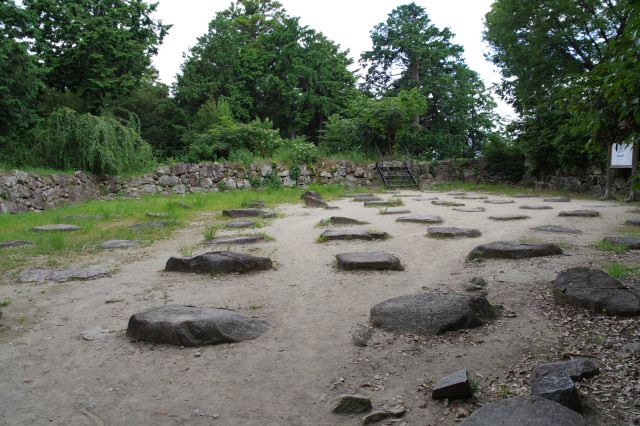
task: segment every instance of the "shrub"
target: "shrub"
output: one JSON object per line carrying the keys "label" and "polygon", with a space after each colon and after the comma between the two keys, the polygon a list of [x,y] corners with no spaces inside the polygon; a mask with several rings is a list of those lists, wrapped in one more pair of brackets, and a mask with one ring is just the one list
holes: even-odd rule
{"label": "shrub", "polygon": [[284,140],[282,145],[274,154],[274,158],[291,166],[295,166],[301,164],[309,164],[314,163],[320,158],[320,153],[318,149],[314,144],[309,142],[304,137],[301,137],[289,140]]}
{"label": "shrub", "polygon": [[62,170],[78,169],[95,173],[115,175],[128,173],[145,169],[154,163],[151,147],[141,139],[137,123],[132,119],[124,124],[112,117],[106,116],[100,117],[85,113],[81,114],[69,108],[60,108],[49,115],[47,119],[35,130],[34,136],[33,157],[34,165],[49,167]]}

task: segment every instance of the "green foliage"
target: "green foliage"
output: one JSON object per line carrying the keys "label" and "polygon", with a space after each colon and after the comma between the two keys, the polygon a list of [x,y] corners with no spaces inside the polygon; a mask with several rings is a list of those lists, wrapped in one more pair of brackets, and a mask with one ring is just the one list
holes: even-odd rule
{"label": "green foliage", "polygon": [[290,17],[278,2],[269,0],[237,0],[227,9],[218,13],[210,23],[208,32],[198,39],[198,43],[191,49],[179,75],[175,87],[175,95],[179,103],[193,113],[211,97],[216,99],[225,98],[230,106],[233,116],[245,124],[257,117],[269,117],[285,136],[294,138],[296,134],[304,134],[315,139],[320,128],[328,116],[341,110],[353,89],[355,78],[347,68],[351,62],[346,52],[340,51],[339,47],[321,34],[299,24],[298,18]]}
{"label": "green foliage", "polygon": [[24,9],[33,17],[33,26],[28,29],[33,41],[33,49],[46,70],[45,81],[49,87],[61,92],[70,91],[79,95],[86,103],[87,109],[92,112],[99,111],[107,100],[122,97],[138,87],[142,77],[151,65],[151,58],[157,51],[170,26],[164,25],[151,17],[157,7],[157,3],[150,4],[142,0],[75,0],[71,2],[64,0],[23,0]]}
{"label": "green foliage", "polygon": [[142,140],[136,122],[130,122],[123,124],[114,118],[109,116],[97,117],[90,114],[80,114],[67,108],[62,108],[53,113],[36,129],[32,159],[38,165],[63,169],[79,169],[101,174],[118,175],[143,169],[152,164],[153,158],[150,146]]}
{"label": "green foliage", "polygon": [[482,151],[482,155],[486,162],[486,170],[493,175],[501,177],[514,182],[520,181],[525,172],[524,156],[518,147],[512,144],[507,140],[496,135],[494,135],[488,143],[483,146]]}
{"label": "green foliage", "polygon": [[427,101],[426,109],[415,113],[413,119],[416,126],[420,125],[420,131],[407,146],[415,154],[427,159],[436,158],[471,157],[475,156],[493,128],[495,119],[493,111],[495,104],[477,73],[469,69],[462,58],[463,48],[452,43],[453,33],[447,28],[441,30],[434,26],[423,7],[410,3],[396,8],[389,14],[387,20],[375,26],[371,33],[373,49],[363,53],[360,62],[367,70],[363,89],[369,93],[391,95],[403,90],[416,89]]}
{"label": "green foliage", "polygon": [[602,240],[595,244],[596,248],[603,251],[607,251],[620,254],[625,252],[629,250],[628,249],[625,245],[620,244],[616,244],[612,242],[606,240]]}
{"label": "green foliage", "polygon": [[296,167],[301,164],[310,164],[314,163],[319,159],[320,155],[318,148],[313,144],[309,142],[304,138],[301,137],[290,140],[284,140],[280,147],[275,151],[273,156],[274,160],[279,160],[293,167]]}
{"label": "green foliage", "polygon": [[605,271],[611,276],[615,278],[624,278],[628,277],[632,275],[637,275],[640,271],[640,267],[636,266],[630,266],[622,264],[617,262],[613,262],[605,267]]}

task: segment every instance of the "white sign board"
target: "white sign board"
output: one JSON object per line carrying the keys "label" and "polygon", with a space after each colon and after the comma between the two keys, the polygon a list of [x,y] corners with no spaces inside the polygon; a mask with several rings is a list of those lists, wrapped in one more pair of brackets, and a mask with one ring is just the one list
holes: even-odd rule
{"label": "white sign board", "polygon": [[612,168],[632,168],[633,148],[633,144],[624,145],[622,144],[613,144],[612,148],[611,165]]}

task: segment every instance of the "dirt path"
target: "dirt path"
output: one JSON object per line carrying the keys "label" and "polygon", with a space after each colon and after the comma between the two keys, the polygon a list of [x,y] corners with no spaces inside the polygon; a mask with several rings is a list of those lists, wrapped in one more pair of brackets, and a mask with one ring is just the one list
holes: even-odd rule
{"label": "dirt path", "polygon": [[[0,424],[139,424],[304,425],[361,424],[359,417],[336,417],[329,412],[338,394],[355,390],[372,396],[375,405],[399,400],[407,407],[406,424],[455,424],[453,415],[447,415],[442,403],[431,402],[426,388],[441,376],[466,366],[486,392],[521,357],[545,353],[558,334],[535,301],[545,292],[545,284],[567,266],[587,264],[595,257],[594,243],[632,216],[627,206],[586,200],[550,204],[554,210],[533,211],[517,209],[520,204],[542,204],[542,199],[518,198],[514,204],[494,205],[478,200],[464,200],[467,206],[484,206],[487,212],[466,213],[430,204],[429,197],[453,200],[449,195],[405,191],[404,205],[414,213],[442,215],[446,225],[479,228],[484,235],[477,239],[439,240],[424,237],[425,225],[395,222],[396,217],[345,199],[333,203],[341,210],[306,209],[301,205],[280,206],[277,210],[286,215],[262,230],[273,236],[276,241],[231,249],[269,256],[277,263],[275,270],[250,275],[213,277],[163,272],[164,263],[182,245],[199,243],[206,219],[151,247],[125,252],[107,252],[82,263],[119,268],[111,277],[94,281],[36,285],[5,282],[0,295],[13,300],[4,313],[5,331],[1,338]],[[488,279],[489,299],[516,313],[516,318],[503,318],[485,327],[425,340],[376,332],[368,348],[358,348],[352,345],[350,330],[356,323],[367,322],[370,307],[390,297],[427,290],[461,291],[461,284],[476,275]],[[129,315],[165,302],[229,308],[270,321],[272,330],[256,340],[230,345],[185,349],[130,342],[124,335]],[[465,255],[478,244],[497,240],[554,241],[562,243],[566,256],[516,261],[465,262]],[[371,222],[365,228],[387,231],[393,238],[384,241],[316,243],[322,229],[314,226],[323,218],[333,215],[347,216]],[[405,272],[347,273],[334,271],[334,254],[350,251],[385,251],[397,255],[406,267]],[[557,224],[582,229],[579,235],[544,234],[529,230],[535,225]],[[558,211],[587,207],[601,211],[602,219],[557,218]],[[532,219],[505,223],[488,220],[488,215],[525,212]],[[88,342],[78,336],[92,326],[110,330],[105,337]]]}

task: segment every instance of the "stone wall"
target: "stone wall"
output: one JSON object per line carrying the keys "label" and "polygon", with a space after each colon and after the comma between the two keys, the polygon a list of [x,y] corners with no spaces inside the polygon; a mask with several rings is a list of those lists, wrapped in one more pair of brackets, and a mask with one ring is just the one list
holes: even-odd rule
{"label": "stone wall", "polygon": [[[271,182],[278,182],[286,187],[302,186],[312,183],[336,183],[368,187],[382,185],[373,164],[359,165],[346,161],[323,161],[316,165],[293,168],[267,163],[246,165],[230,163],[179,164],[159,167],[153,173],[132,177],[98,177],[84,173],[40,175],[18,171],[0,172],[0,213],[47,209],[67,203],[91,199],[125,196],[133,197],[145,194],[184,194],[190,192],[214,192],[223,190],[261,186]],[[416,165],[422,185],[438,182],[461,181],[500,183],[502,179],[488,174],[481,160],[460,161],[452,160],[433,163],[423,162]],[[538,189],[560,189],[582,192],[589,192],[596,196],[601,195],[604,182],[603,174],[597,168],[582,176],[563,176],[559,174],[539,179],[526,178],[521,184]],[[627,181],[621,175],[616,178],[614,187],[620,192],[628,190]]]}

